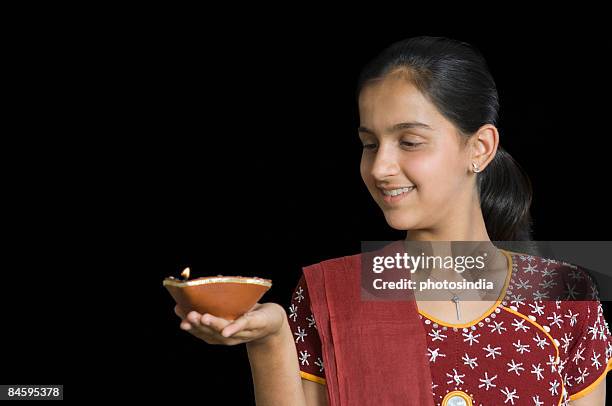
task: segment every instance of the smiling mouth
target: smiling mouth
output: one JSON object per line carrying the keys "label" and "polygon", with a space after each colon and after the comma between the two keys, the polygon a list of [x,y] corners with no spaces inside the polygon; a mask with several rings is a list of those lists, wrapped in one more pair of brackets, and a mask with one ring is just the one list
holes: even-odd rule
{"label": "smiling mouth", "polygon": [[411,187],[407,187],[395,189],[390,190],[380,189],[383,195],[387,197],[393,197],[402,195],[407,193],[415,189],[415,186],[409,186]]}

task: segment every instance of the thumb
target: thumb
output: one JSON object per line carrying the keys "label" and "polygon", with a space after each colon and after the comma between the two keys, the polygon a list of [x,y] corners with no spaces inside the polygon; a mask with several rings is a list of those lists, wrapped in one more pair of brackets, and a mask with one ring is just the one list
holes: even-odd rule
{"label": "thumb", "polygon": [[248,312],[243,315],[229,324],[222,330],[221,335],[225,337],[229,337],[234,334],[246,328],[248,325],[251,318]]}

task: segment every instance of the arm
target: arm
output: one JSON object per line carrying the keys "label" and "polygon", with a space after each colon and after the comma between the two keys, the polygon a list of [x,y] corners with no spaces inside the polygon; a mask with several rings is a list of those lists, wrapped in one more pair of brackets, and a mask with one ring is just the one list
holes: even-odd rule
{"label": "arm", "polygon": [[255,304],[254,308],[233,322],[207,314],[201,315],[195,312],[186,313],[176,305],[175,311],[182,320],[180,328],[210,344],[235,345],[246,343],[254,386],[256,403],[260,406],[324,406],[328,403],[319,403],[312,395],[312,389],[304,389],[299,372],[299,365],[295,346],[285,310],[279,305],[274,303]]}
{"label": "arm", "polygon": [[308,406],[328,406],[328,402],[326,386],[306,379],[302,379],[302,383],[305,396],[306,400]]}
{"label": "arm", "polygon": [[586,395],[578,399],[570,401],[569,404],[571,406],[605,406],[606,402],[606,381],[604,377],[595,387],[595,388]]}
{"label": "arm", "polygon": [[313,406],[317,404],[307,403],[299,374],[299,366],[295,346],[289,325],[284,311],[281,307],[284,317],[282,326],[276,334],[269,336],[264,339],[246,343],[251,368],[257,406],[275,406],[279,405],[296,406]]}

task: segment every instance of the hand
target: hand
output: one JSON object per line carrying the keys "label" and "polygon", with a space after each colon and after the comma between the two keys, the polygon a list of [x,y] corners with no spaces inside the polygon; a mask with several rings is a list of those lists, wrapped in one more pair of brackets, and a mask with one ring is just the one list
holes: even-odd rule
{"label": "hand", "polygon": [[261,342],[265,341],[279,332],[286,317],[286,312],[281,306],[275,303],[257,303],[246,313],[232,322],[207,313],[202,314],[192,311],[186,314],[179,306],[175,306],[175,312],[181,319],[180,328],[210,344],[235,345],[254,341]]}

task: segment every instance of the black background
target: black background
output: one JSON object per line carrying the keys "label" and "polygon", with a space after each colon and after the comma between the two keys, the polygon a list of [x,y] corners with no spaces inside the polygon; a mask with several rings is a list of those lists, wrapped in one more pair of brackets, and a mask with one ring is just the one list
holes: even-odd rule
{"label": "black background", "polygon": [[[245,347],[209,346],[179,329],[172,301],[160,281],[190,265],[194,277],[210,275],[254,275],[273,279],[274,285],[262,300],[287,305],[303,266],[329,258],[358,253],[361,240],[390,240],[404,235],[389,228],[358,175],[361,146],[357,136],[356,78],[363,65],[392,42],[415,35],[441,35],[473,43],[484,55],[497,84],[501,102],[500,121],[501,145],[525,168],[534,185],[535,240],[609,240],[609,111],[607,66],[602,62],[608,39],[595,28],[574,31],[570,26],[524,30],[489,30],[422,27],[375,29],[283,24],[267,28],[229,25],[213,30],[198,25],[143,19],[104,24],[83,38],[86,22],[73,29],[56,25],[52,35],[32,34],[25,46],[14,49],[32,63],[15,60],[24,90],[12,106],[41,112],[26,115],[5,153],[16,162],[8,167],[8,185],[14,192],[8,218],[15,231],[7,250],[18,260],[6,286],[3,383],[63,383],[74,393],[93,393],[101,384],[127,396],[143,398],[175,397],[197,399],[207,404],[220,395],[226,404],[253,404],[250,372]],[[24,293],[20,282],[34,276],[35,284]]]}

